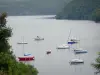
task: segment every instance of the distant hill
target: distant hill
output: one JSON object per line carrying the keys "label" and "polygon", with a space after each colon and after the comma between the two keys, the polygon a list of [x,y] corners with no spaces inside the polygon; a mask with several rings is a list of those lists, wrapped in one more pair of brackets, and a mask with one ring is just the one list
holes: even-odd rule
{"label": "distant hill", "polygon": [[71,1],[72,0],[0,0],[0,12],[7,12],[9,16],[10,15],[56,15],[57,11],[58,13],[60,9],[61,10],[65,2],[67,3]]}
{"label": "distant hill", "polygon": [[62,9],[63,10],[56,15],[56,19],[67,19],[80,20],[93,20],[94,18],[93,14],[95,11],[95,10],[100,8],[100,0],[74,0],[70,2],[71,3],[66,4],[66,6]]}

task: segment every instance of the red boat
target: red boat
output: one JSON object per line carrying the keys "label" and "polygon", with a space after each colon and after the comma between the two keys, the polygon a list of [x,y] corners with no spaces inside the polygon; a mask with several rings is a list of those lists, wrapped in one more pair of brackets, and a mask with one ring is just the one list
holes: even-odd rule
{"label": "red boat", "polygon": [[50,54],[51,54],[51,51],[48,51],[45,53]]}
{"label": "red boat", "polygon": [[33,56],[21,56],[23,57],[18,57],[19,61],[31,61],[35,60],[35,57]]}
{"label": "red boat", "polygon": [[[23,52],[23,55],[25,56],[22,56],[18,57],[19,61],[31,61],[35,60],[35,57],[33,56],[28,56],[31,54],[24,54]],[[17,44],[23,45],[23,51],[24,53],[24,45],[29,43],[25,42],[24,41],[24,36],[23,38],[23,42],[18,42]]]}

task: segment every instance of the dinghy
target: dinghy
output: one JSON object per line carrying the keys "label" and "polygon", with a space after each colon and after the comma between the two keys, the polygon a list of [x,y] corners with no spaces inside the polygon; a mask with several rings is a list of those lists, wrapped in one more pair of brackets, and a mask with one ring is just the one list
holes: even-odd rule
{"label": "dinghy", "polygon": [[30,56],[32,54],[24,54],[24,56]]}
{"label": "dinghy", "polygon": [[51,54],[51,50],[47,51],[46,50],[46,54]]}

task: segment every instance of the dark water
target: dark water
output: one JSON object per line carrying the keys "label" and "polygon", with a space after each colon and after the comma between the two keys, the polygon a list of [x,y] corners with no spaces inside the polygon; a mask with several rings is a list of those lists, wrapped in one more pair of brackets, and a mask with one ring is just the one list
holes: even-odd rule
{"label": "dark water", "polygon": [[[17,45],[17,42],[21,42],[22,41],[22,37],[24,36],[24,40],[29,43],[28,44],[24,46],[24,52],[26,53],[30,53],[35,56],[35,61],[31,62],[30,63],[36,67],[38,69],[39,73],[38,75],[94,75],[95,70],[92,66],[91,68],[91,63],[94,62],[94,61],[97,56],[97,52],[100,51],[100,25],[90,21],[78,21],[64,20],[46,19],[40,18],[44,16],[15,16],[17,17],[12,16],[10,17],[8,17],[8,25],[10,25],[13,29],[13,35],[10,41],[11,44],[14,52],[16,55],[17,56],[22,56],[23,54],[23,52],[22,45]],[[69,49],[63,50],[57,50],[56,47],[62,44],[65,44],[67,41],[69,35],[69,31],[71,28],[72,32],[71,30],[71,36],[69,37],[75,37],[79,39],[80,39],[80,43],[71,47],[75,48],[80,47],[86,50],[88,50],[88,53],[84,54],[75,55],[72,50],[67,50]],[[69,62],[72,58],[73,60],[75,58],[79,58],[84,60],[84,64],[78,65],[70,65]],[[34,39],[37,35],[45,38],[44,39],[43,41],[34,41]],[[46,55],[46,51],[51,49],[52,53],[50,55]]]}

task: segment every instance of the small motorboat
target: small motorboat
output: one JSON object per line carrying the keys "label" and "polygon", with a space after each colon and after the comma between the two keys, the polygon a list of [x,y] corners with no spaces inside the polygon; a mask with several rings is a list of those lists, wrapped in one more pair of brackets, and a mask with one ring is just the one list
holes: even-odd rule
{"label": "small motorboat", "polygon": [[84,60],[80,59],[72,59],[70,62],[70,64],[77,64],[84,63]]}
{"label": "small motorboat", "polygon": [[75,38],[73,38],[69,41],[73,41],[76,42],[81,41]]}
{"label": "small motorboat", "polygon": [[51,54],[51,51],[47,51],[46,54]]}
{"label": "small motorboat", "polygon": [[57,49],[69,49],[71,47],[66,44],[64,44],[59,46],[58,45]]}
{"label": "small motorboat", "polygon": [[38,35],[35,39],[34,37],[34,40],[44,40],[44,38],[39,37]]}
{"label": "small motorboat", "polygon": [[74,49],[75,54],[86,53],[87,53],[87,50],[78,49]]}
{"label": "small motorboat", "polygon": [[35,57],[33,56],[21,56],[23,57],[18,57],[19,61],[31,61],[35,60]]}

